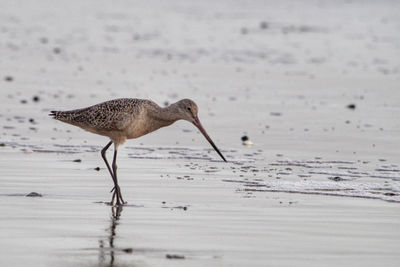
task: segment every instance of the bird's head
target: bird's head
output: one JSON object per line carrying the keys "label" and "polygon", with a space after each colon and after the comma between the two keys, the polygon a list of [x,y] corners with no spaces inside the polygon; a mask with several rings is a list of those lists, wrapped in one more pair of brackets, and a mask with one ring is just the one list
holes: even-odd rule
{"label": "bird's head", "polygon": [[176,103],[177,107],[178,115],[180,119],[186,120],[194,124],[200,131],[208,141],[225,162],[226,162],[226,160],[207,133],[200,122],[198,116],[198,108],[195,102],[189,99],[182,99]]}
{"label": "bird's head", "polygon": [[175,104],[177,104],[177,108],[179,115],[180,119],[186,120],[190,122],[194,123],[194,122],[198,116],[198,108],[195,102],[189,99],[182,99]]}

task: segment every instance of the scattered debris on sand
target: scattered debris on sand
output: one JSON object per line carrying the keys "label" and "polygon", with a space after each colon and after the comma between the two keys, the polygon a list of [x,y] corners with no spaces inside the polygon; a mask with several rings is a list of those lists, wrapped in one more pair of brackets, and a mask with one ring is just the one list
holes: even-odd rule
{"label": "scattered debris on sand", "polygon": [[253,144],[253,142],[247,137],[249,136],[244,135],[243,137],[242,135],[241,141],[242,139],[242,144],[248,147],[252,146]]}
{"label": "scattered debris on sand", "polygon": [[35,192],[30,192],[30,193],[25,196],[27,197],[42,197],[42,194]]}
{"label": "scattered debris on sand", "polygon": [[353,102],[352,104],[348,104],[347,107],[348,109],[355,110],[356,108],[356,106]]}
{"label": "scattered debris on sand", "polygon": [[171,254],[166,254],[166,258],[169,259],[185,259],[185,256],[181,255]]}

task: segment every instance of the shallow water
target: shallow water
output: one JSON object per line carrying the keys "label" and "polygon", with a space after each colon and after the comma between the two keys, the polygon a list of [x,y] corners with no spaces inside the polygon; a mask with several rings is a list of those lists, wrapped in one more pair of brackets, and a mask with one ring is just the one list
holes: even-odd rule
{"label": "shallow water", "polygon": [[[211,164],[220,162],[218,155],[214,155],[213,149],[208,148],[184,147],[166,147],[126,146],[124,150],[128,158],[132,159],[153,160],[185,160],[177,166],[189,175],[179,175],[178,179],[192,180],[190,173],[222,173],[230,178],[221,181],[238,184],[238,190],[242,190],[248,194],[252,192],[283,192],[340,196],[379,199],[391,202],[400,202],[400,170],[398,165],[379,160],[374,162],[366,161],[360,161],[324,160],[320,158],[309,160],[295,160],[285,159],[279,154],[274,161],[267,161],[264,153],[260,151],[243,153],[238,150],[221,150],[229,159],[229,165]],[[91,153],[100,151],[102,147],[86,145],[81,146],[53,144],[52,149],[39,146],[24,145],[16,143],[5,143],[6,145],[21,149],[26,153],[67,154],[74,154]]]}
{"label": "shallow water", "polygon": [[[41,2],[41,6],[25,1],[4,2],[0,16],[0,102],[0,232],[0,266],[150,266],[299,266],[344,265],[395,266],[399,261],[400,155],[398,148],[400,100],[399,87],[400,71],[399,4],[395,1],[327,1],[289,2],[255,1],[245,4],[239,1],[196,2],[178,1],[166,3],[160,1],[126,2],[86,1],[80,4]],[[150,98],[161,105],[190,97],[200,106],[200,120],[229,162],[223,163],[204,138],[188,122],[180,122],[136,140],[129,140],[119,151],[119,177],[124,197],[129,204],[119,211],[106,205],[112,184],[99,153],[108,140],[48,118],[49,110],[80,108],[118,97]],[[254,144],[243,146],[240,138],[246,134]],[[39,193],[42,197],[25,197],[32,192]]]}
{"label": "shallow water", "polygon": [[[153,159],[132,159],[121,156],[120,181],[124,198],[128,203],[117,218],[115,210],[103,203],[111,198],[109,191],[113,186],[106,169],[97,171],[93,168],[102,162],[97,153],[83,153],[81,163],[73,162],[77,154],[56,156],[46,153],[37,155],[9,152],[7,161],[0,161],[2,170],[9,167],[2,178],[0,206],[3,215],[0,225],[3,230],[0,245],[3,249],[2,264],[17,266],[30,262],[34,265],[123,266],[137,265],[142,266],[174,266],[179,265],[192,266],[217,265],[240,266],[249,262],[252,266],[291,264],[317,265],[322,262],[339,263],[353,260],[363,264],[373,262],[377,264],[383,261],[382,254],[389,266],[397,261],[398,237],[398,204],[377,200],[348,198],[328,196],[263,192],[263,188],[252,187],[252,180],[245,174],[243,185],[239,185],[230,170],[219,168],[218,172],[207,173],[200,169],[190,170],[191,160],[158,160],[155,167]],[[43,197],[24,197],[31,191],[41,193]],[[223,165],[206,161],[196,161],[198,165],[206,164]],[[185,256],[185,259],[170,259],[167,255]],[[24,168],[18,168],[19,161],[24,162]],[[236,181],[231,183],[226,177]]]}

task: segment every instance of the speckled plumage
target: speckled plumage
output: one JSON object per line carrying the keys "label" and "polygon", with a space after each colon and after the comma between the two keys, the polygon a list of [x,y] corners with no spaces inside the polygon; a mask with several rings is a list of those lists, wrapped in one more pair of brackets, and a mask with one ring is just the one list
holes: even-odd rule
{"label": "speckled plumage", "polygon": [[[136,99],[124,98],[108,101],[85,108],[67,111],[52,111],[49,115],[60,121],[77,126],[87,131],[108,137],[112,140],[102,149],[101,154],[104,160],[114,182],[114,191],[112,199],[110,203],[113,204],[115,197],[118,205],[125,203],[121,194],[117,179],[117,167],[116,162],[118,146],[125,142],[128,139],[137,138],[158,129],[169,125],[180,119],[186,120],[194,124],[202,133],[225,162],[225,159],[206,132],[202,126],[198,118],[198,107],[191,99],[183,99],[164,108],[162,108],[152,101],[141,99]],[[114,156],[111,168],[106,158],[105,152],[113,142],[114,146]]]}
{"label": "speckled plumage", "polygon": [[84,128],[88,128],[88,127],[99,130],[119,130],[123,129],[127,117],[134,117],[138,115],[143,105],[151,101],[139,99],[131,99],[125,98],[123,99],[117,99],[108,101],[85,108],[78,109],[67,111],[51,111],[51,114],[55,119],[74,125]]}
{"label": "speckled plumage", "polygon": [[108,101],[85,108],[67,111],[51,111],[51,116],[60,121],[74,125],[93,133],[110,137],[113,142],[118,145],[122,143],[127,139],[140,137],[145,134],[172,123],[177,120],[170,121],[171,123],[164,121],[160,118],[156,118],[153,114],[161,113],[162,108],[152,101],[143,99],[125,98]]}

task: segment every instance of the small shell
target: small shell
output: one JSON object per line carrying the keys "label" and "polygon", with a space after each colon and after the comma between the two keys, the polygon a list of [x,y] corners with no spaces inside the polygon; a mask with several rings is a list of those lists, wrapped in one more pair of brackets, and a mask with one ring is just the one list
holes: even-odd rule
{"label": "small shell", "polygon": [[243,146],[244,145],[248,147],[251,147],[253,144],[253,142],[249,140],[247,140],[243,142]]}

